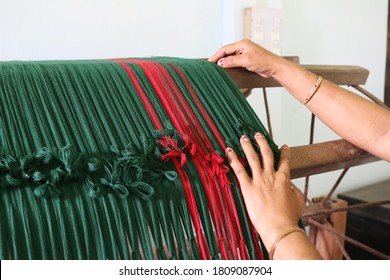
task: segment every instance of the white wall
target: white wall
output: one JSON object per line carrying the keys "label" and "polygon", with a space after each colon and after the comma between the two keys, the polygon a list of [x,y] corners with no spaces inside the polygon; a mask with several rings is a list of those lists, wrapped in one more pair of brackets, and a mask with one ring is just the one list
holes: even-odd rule
{"label": "white wall", "polygon": [[0,59],[6,60],[67,59],[156,56],[207,57],[220,46],[221,0],[164,0],[160,1],[150,0],[0,0]]}
{"label": "white wall", "polygon": [[[243,9],[257,5],[276,7],[283,9],[282,55],[299,55],[302,64],[348,64],[366,67],[371,72],[366,88],[382,99],[383,93],[386,50],[387,0],[271,0],[132,0],[0,0],[0,60],[78,59],[123,57],[161,56],[174,56],[195,58],[207,57],[216,51],[221,45],[242,39],[243,33]],[[309,112],[282,89],[269,91],[275,140],[279,145],[286,143],[291,146],[308,143]],[[389,163],[380,162],[353,168],[347,175],[340,186],[340,192],[390,178]],[[334,184],[338,171],[323,175],[313,176],[311,197],[324,193]],[[316,142],[338,138],[322,125],[317,126]],[[255,93],[248,100],[265,122],[260,95]],[[298,185],[303,180],[296,180]]]}

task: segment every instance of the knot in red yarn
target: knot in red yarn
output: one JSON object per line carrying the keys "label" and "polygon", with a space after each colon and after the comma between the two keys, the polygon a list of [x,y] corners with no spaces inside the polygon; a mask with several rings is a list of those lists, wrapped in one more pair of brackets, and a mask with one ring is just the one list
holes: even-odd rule
{"label": "knot in red yarn", "polygon": [[186,155],[183,151],[183,148],[179,148],[178,145],[178,140],[168,136],[166,136],[162,138],[163,139],[156,141],[165,149],[166,153],[161,156],[162,161],[167,161],[173,158],[180,158],[180,165],[183,166],[185,165],[186,161],[187,160]]}
{"label": "knot in red yarn", "polygon": [[204,159],[204,165],[208,173],[212,176],[216,176],[221,184],[221,185],[226,187],[230,185],[231,183],[227,175],[229,171],[229,169],[224,163],[224,159],[221,155],[214,153],[210,154],[207,154]]}

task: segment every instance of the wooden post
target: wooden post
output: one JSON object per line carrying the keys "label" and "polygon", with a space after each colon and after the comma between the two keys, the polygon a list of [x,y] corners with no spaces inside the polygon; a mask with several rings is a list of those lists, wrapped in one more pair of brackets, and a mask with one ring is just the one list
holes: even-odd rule
{"label": "wooden post", "polygon": [[[319,252],[324,259],[329,260],[339,260],[343,259],[343,253],[340,247],[344,247],[344,240],[334,235],[330,232],[326,230],[311,226],[309,232],[309,237],[311,241],[316,247]],[[335,231],[345,236],[346,229],[347,211],[343,211],[341,212],[336,212],[329,215],[326,219],[332,226]],[[340,199],[331,198],[328,205],[331,209],[345,207],[349,204],[345,201]],[[313,201],[321,201],[322,197],[321,198],[313,199]]]}

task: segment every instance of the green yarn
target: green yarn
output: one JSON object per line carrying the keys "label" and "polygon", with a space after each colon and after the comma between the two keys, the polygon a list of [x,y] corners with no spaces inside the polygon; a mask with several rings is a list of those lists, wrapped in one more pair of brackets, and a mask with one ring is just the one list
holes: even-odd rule
{"label": "green yarn", "polygon": [[[224,70],[209,62],[177,58],[158,57],[149,59],[70,61],[24,61],[0,62],[0,259],[199,259],[205,257],[200,245],[202,234],[206,242],[208,258],[221,259],[224,255],[220,240],[216,236],[216,229],[226,223],[234,223],[221,229],[221,234],[227,238],[232,237],[231,243],[225,240],[229,258],[235,258],[228,246],[237,246],[233,229],[239,226],[242,230],[242,246],[252,260],[261,257],[255,248],[262,244],[254,237],[237,182],[232,172],[228,168],[224,155],[225,146],[231,146],[245,159],[239,144],[240,135],[246,134],[253,140],[254,132],[262,132],[269,142],[277,160],[280,153],[254,112]],[[221,196],[224,206],[215,213],[210,194]],[[188,200],[191,195],[199,219],[197,223]],[[132,82],[129,71],[137,78],[137,83]],[[167,96],[161,99],[160,88]],[[233,207],[239,218],[233,217]]]}

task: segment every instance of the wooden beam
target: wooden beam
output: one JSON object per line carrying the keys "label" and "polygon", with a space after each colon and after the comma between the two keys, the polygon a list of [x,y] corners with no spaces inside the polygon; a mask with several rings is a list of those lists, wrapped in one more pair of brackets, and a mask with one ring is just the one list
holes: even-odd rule
{"label": "wooden beam", "polygon": [[339,140],[330,141],[309,145],[291,147],[291,175],[292,179],[328,172],[369,163],[374,162],[380,159],[355,146],[345,140],[341,139]]}
{"label": "wooden beam", "polygon": [[[367,69],[357,66],[321,65],[300,65],[304,68],[318,75],[320,75],[325,79],[330,81],[338,85],[363,85],[366,83],[369,73]],[[226,70],[229,75],[239,88],[244,89],[251,88],[276,87],[282,87],[276,80],[264,78],[258,75],[243,68],[232,68]]]}
{"label": "wooden beam", "polygon": [[337,65],[300,65],[309,71],[321,76],[325,79],[334,83],[338,85],[365,85],[369,74],[368,70],[359,66]]}

